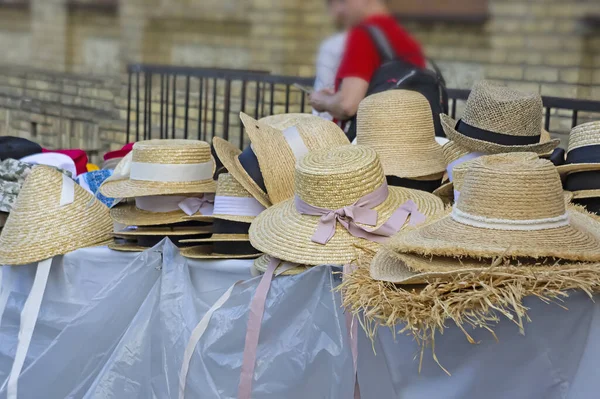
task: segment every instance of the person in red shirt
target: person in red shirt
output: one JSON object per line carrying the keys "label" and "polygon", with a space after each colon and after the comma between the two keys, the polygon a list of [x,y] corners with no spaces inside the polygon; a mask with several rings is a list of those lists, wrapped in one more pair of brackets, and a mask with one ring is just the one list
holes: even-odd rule
{"label": "person in red shirt", "polygon": [[369,25],[377,26],[384,34],[395,50],[398,57],[419,67],[425,68],[426,61],[421,48],[417,41],[401,27],[387,7],[384,0],[344,0],[343,16],[347,25],[353,27],[349,32],[343,57],[337,73],[335,90],[326,89],[313,93],[310,98],[310,102],[313,108],[319,112],[329,112],[337,121],[344,121],[352,117],[356,114],[360,102],[366,95],[371,78],[380,65],[381,60],[376,47],[368,33],[362,26]]}

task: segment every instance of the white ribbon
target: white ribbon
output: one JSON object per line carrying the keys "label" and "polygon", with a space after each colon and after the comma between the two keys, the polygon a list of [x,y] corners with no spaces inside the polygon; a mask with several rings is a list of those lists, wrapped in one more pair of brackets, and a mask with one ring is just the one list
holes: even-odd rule
{"label": "white ribbon", "polygon": [[70,204],[74,202],[75,190],[75,181],[63,174],[62,177],[62,184],[60,202],[59,206],[61,207]]}
{"label": "white ribbon", "polygon": [[213,211],[214,194],[207,194],[200,198],[181,196],[154,196],[136,197],[135,202],[138,209],[156,213],[166,213],[180,210],[191,216],[199,212],[203,215],[212,215]]}
{"label": "white ribbon", "polygon": [[31,341],[36,322],[38,318],[40,307],[47,284],[53,258],[38,262],[36,273],[32,288],[21,313],[20,322],[20,327],[18,335],[18,343],[15,357],[8,380],[7,393],[7,399],[17,399],[18,391],[18,379],[21,373]]}
{"label": "white ribbon", "polygon": [[486,155],[484,153],[474,152],[465,155],[452,162],[448,164],[447,169],[448,178],[452,183],[453,179],[453,169],[457,166],[463,163],[477,158],[481,156]]}
{"label": "white ribbon", "polygon": [[569,218],[567,213],[555,217],[538,219],[520,220],[506,219],[490,218],[482,216],[474,215],[461,211],[454,205],[451,215],[452,219],[459,223],[475,227],[497,230],[520,231],[528,231],[545,230],[562,227],[569,225]]}
{"label": "white ribbon", "polygon": [[8,274],[4,268],[9,266],[0,266],[0,325],[1,325],[3,314],[5,310],[11,290],[14,278],[14,273],[10,272]]}
{"label": "white ribbon", "polygon": [[220,196],[215,196],[214,213],[216,215],[225,215],[246,216],[253,217],[257,216],[266,209],[262,204],[252,197],[242,197]]}
{"label": "white ribbon", "polygon": [[454,190],[454,203],[457,203],[460,195],[460,192],[458,190],[454,189],[453,192]]}
{"label": "white ribbon", "polygon": [[192,182],[208,180],[212,179],[215,164],[212,160],[208,162],[196,164],[159,164],[135,162],[131,162],[130,177],[131,180],[151,181],[162,182]]}
{"label": "white ribbon", "polygon": [[309,152],[309,150],[303,140],[296,126],[293,126],[288,128],[283,131],[283,135],[285,139],[292,151],[296,159],[298,160]]}

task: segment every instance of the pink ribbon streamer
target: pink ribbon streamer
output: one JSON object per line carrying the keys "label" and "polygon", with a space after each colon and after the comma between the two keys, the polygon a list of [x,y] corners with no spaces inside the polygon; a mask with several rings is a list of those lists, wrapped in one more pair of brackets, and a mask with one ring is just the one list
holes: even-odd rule
{"label": "pink ribbon streamer", "polygon": [[241,372],[240,381],[238,388],[238,399],[251,399],[253,380],[261,326],[265,308],[266,301],[275,270],[280,262],[279,259],[271,258],[266,271],[257,287],[255,294],[251,302],[249,311],[250,311],[247,327]]}
{"label": "pink ribbon streamer", "polygon": [[203,197],[199,198],[190,197],[180,202],[178,205],[181,210],[189,216],[191,216],[199,212],[202,215],[212,215],[214,207],[215,195],[213,194],[204,194]]}
{"label": "pink ribbon streamer", "polygon": [[357,200],[354,204],[335,210],[317,207],[305,202],[296,195],[295,200],[295,205],[298,212],[305,215],[321,216],[316,231],[312,237],[312,241],[323,245],[328,243],[335,233],[337,221],[353,236],[381,243],[400,230],[410,215],[410,225],[417,225],[425,221],[425,216],[418,211],[418,207],[413,201],[409,200],[396,209],[386,222],[377,229],[369,229],[358,225],[358,223],[370,226],[377,226],[378,214],[373,208],[381,204],[387,199],[389,192],[387,183],[383,183],[379,188]]}
{"label": "pink ribbon streamer", "polygon": [[[352,355],[354,372],[354,399],[361,399],[357,373],[358,344],[358,324],[350,311],[347,308],[345,311],[345,319],[347,330],[350,335],[350,346]],[[355,268],[353,265],[347,264],[343,266],[343,275],[344,277],[352,272]]]}

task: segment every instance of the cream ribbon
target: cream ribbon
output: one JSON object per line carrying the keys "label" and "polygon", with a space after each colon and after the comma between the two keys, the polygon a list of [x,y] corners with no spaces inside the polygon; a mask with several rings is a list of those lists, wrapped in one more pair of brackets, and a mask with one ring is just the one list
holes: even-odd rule
{"label": "cream ribbon", "polygon": [[474,227],[497,230],[518,231],[530,231],[545,230],[567,226],[569,225],[569,218],[567,212],[556,217],[536,219],[522,220],[491,218],[475,215],[462,211],[454,206],[451,213],[452,219],[459,223]]}
{"label": "cream ribbon", "polygon": [[196,164],[159,164],[135,162],[131,162],[130,171],[130,180],[163,182],[193,182],[207,180],[211,180],[213,175],[214,167],[214,163],[212,160],[208,162]]}
{"label": "cream ribbon", "polygon": [[266,209],[262,204],[252,197],[242,197],[220,196],[216,196],[214,206],[214,215],[224,215],[247,216],[252,217],[257,216]]}
{"label": "cream ribbon", "polygon": [[453,179],[453,169],[457,166],[465,162],[475,159],[484,155],[486,155],[484,153],[474,152],[473,152],[463,156],[448,164],[447,168],[446,168],[448,176],[448,178],[452,183]]}
{"label": "cream ribbon", "polygon": [[283,135],[285,139],[292,151],[296,159],[298,160],[310,152],[303,140],[296,126],[291,126],[283,131]]}
{"label": "cream ribbon", "polygon": [[135,198],[136,208],[149,212],[162,213],[177,211],[182,211],[189,216],[191,216],[199,212],[203,215],[212,215],[213,211],[214,194],[207,194],[200,198],[181,196],[151,196],[137,197]]}
{"label": "cream ribbon", "polygon": [[75,190],[75,182],[69,177],[63,174],[62,177],[62,184],[60,201],[59,206],[61,207],[70,204],[74,202]]}

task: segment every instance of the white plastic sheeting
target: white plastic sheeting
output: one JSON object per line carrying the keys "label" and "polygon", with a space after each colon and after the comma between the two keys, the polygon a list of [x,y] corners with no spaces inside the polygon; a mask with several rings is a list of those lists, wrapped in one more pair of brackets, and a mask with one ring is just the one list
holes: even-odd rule
{"label": "white plastic sheeting", "polygon": [[[142,254],[117,253],[104,248],[83,249],[64,256],[58,266],[53,265],[32,342],[19,382],[19,398],[178,398],[179,370],[191,332],[212,304],[235,282],[245,280],[234,288],[230,299],[215,312],[192,357],[186,387],[186,398],[236,398],[250,301],[260,278],[251,278],[250,261],[191,261],[181,257],[173,245],[167,241]],[[395,342],[389,329],[381,329],[375,342],[376,357],[367,338],[361,332],[359,338],[358,377],[363,398],[397,398],[422,399],[436,397],[455,399],[550,398],[584,399],[595,398],[600,390],[600,379],[596,377],[597,361],[600,357],[600,308],[582,293],[574,293],[563,303],[569,310],[534,299],[527,299],[532,322],[526,324],[525,336],[521,335],[514,323],[504,319],[495,329],[499,342],[484,330],[471,332],[479,345],[469,344],[460,330],[451,324],[444,334],[436,337],[436,353],[440,361],[453,375],[448,377],[435,363],[429,351],[425,352],[422,373],[418,372],[419,349],[409,337],[397,336]],[[253,397],[263,399],[329,398],[348,399],[352,397],[352,361],[339,294],[331,292],[338,281],[331,268],[322,266],[297,276],[275,278],[268,296],[258,350]],[[4,287],[10,289],[7,307],[0,324],[0,384],[6,380],[16,351],[19,316],[36,271],[30,266],[7,268],[3,280]],[[6,390],[1,390],[0,399],[6,398]]]}

